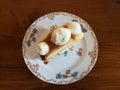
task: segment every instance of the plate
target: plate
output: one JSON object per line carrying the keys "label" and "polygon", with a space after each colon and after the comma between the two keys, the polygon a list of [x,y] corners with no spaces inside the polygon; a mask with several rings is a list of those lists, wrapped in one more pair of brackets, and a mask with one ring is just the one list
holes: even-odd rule
{"label": "plate", "polygon": [[[39,18],[31,25],[30,26],[26,32],[26,33],[23,40],[22,49],[24,59],[25,63],[29,69],[35,76],[44,81],[49,83],[56,84],[69,84],[77,81],[81,79],[87,75],[90,72],[94,65],[97,59],[98,53],[98,45],[96,37],[94,32],[87,22],[85,21],[81,18],[73,14],[68,13],[64,12],[54,12],[45,15]],[[67,50],[62,54],[51,61],[47,64],[44,64],[40,56],[36,51],[36,47],[37,43],[45,37],[49,31],[55,27],[65,23],[70,22],[70,21],[77,22],[80,24],[84,33],[84,38],[78,42],[78,43]]]}

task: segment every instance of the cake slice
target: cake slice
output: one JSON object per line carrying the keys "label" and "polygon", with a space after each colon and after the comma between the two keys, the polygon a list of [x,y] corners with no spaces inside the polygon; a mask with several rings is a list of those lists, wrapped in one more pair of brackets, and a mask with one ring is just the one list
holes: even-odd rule
{"label": "cake slice", "polygon": [[49,52],[45,55],[41,55],[42,60],[46,61],[50,61],[56,57],[60,55],[65,51],[74,45],[80,40],[82,39],[84,35],[82,31],[78,32],[80,33],[76,35],[76,34],[71,33],[71,35],[70,39],[66,44],[62,45],[57,45],[51,41],[52,36],[51,38],[53,32],[58,28],[65,28],[69,29],[70,28],[69,23],[65,23],[67,24],[64,24],[60,26],[59,25],[56,29],[55,27],[52,31],[50,31],[46,37],[38,43],[37,48],[37,50],[38,54],[40,50],[39,45],[39,43],[44,42],[46,42],[48,44],[49,48]]}

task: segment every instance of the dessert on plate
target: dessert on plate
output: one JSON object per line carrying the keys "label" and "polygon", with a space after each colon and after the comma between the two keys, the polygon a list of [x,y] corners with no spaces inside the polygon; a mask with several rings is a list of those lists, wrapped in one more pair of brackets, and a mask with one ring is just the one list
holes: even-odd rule
{"label": "dessert on plate", "polygon": [[66,23],[62,25],[58,26],[48,33],[48,35],[42,40],[37,44],[37,48],[36,50],[40,55],[42,59],[43,60],[48,62],[55,58],[56,57],[60,55],[65,51],[74,45],[80,40],[83,38],[84,34],[82,31],[81,26],[78,22],[69,22],[67,23]]}

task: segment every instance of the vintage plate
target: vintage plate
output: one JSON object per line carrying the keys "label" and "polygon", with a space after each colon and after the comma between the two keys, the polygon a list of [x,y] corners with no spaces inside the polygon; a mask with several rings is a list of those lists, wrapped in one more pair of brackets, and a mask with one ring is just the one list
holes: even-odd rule
{"label": "vintage plate", "polygon": [[[23,54],[24,60],[26,64],[29,69],[35,76],[44,81],[49,83],[58,84],[67,84],[72,83],[81,79],[90,72],[90,71],[93,67],[97,59],[98,53],[98,45],[97,40],[95,34],[92,29],[88,24],[88,23],[84,21],[84,20],[77,16],[69,13],[63,12],[54,12],[45,15],[36,20],[28,29],[24,37],[22,47]],[[49,64],[44,64],[40,56],[36,51],[36,44],[43,38],[44,38],[49,31],[51,29],[55,27],[56,25],[60,25],[70,21],[72,21],[80,23],[82,27],[82,31],[83,31],[85,35],[83,39],[81,40],[75,45],[66,51],[64,53],[48,63]]]}

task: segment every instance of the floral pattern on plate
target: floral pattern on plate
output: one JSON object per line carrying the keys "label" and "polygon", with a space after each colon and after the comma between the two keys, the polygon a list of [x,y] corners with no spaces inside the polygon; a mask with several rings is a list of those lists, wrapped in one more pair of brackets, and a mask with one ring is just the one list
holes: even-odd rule
{"label": "floral pattern on plate", "polygon": [[32,42],[36,42],[35,34],[39,31],[35,28],[34,28],[32,32],[29,37],[29,38],[27,42],[27,46],[29,46],[30,47],[32,43]]}
{"label": "floral pattern on plate", "polygon": [[[44,81],[49,83],[56,84],[67,84],[75,82],[81,79],[85,76],[90,72],[94,65],[97,60],[98,52],[98,46],[97,39],[94,32],[87,22],[85,21],[81,18],[75,15],[69,13],[63,12],[54,12],[43,16],[38,19],[30,26],[25,35],[23,41],[22,48],[24,60],[26,64],[29,69],[35,76]],[[74,47],[69,48],[69,50],[65,52],[64,53],[63,55],[59,56],[59,60],[57,57],[56,60],[52,60],[48,65],[43,64],[42,62],[43,62],[40,57],[35,51],[35,46],[40,38],[38,38],[38,34],[39,35],[43,38],[44,34],[42,34],[42,31],[38,31],[41,32],[37,34],[38,30],[42,27],[44,29],[53,30],[50,28],[56,28],[57,25],[65,23],[67,21],[71,21],[71,20],[80,24],[82,28],[82,30],[85,34],[83,40]],[[82,47],[81,45],[82,43]],[[64,62],[61,62],[62,61]],[[65,70],[67,71],[64,71]]]}
{"label": "floral pattern on plate", "polygon": [[67,50],[62,54],[66,57],[67,56],[69,51]]}
{"label": "floral pattern on plate", "polygon": [[66,69],[66,71],[63,75],[60,71],[57,75],[56,73],[56,79],[64,79],[72,77],[74,78],[75,77],[78,75],[78,72],[73,72],[73,74],[69,68],[67,71]]}
{"label": "floral pattern on plate", "polygon": [[82,56],[82,48],[78,48],[80,49],[76,52],[78,56]]}

